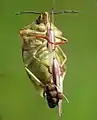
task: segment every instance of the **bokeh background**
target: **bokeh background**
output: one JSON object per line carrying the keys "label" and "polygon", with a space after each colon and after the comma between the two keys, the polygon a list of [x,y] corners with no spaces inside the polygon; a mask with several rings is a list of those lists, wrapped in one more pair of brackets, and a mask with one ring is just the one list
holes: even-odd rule
{"label": "bokeh background", "polygon": [[[64,82],[64,91],[69,99],[70,103],[68,105],[64,100],[63,105],[63,113],[62,120],[97,120],[97,1],[95,0],[56,0],[55,4],[54,6],[56,10],[69,9],[76,9],[80,11],[80,13],[75,15],[69,14],[55,16],[55,20],[56,26],[62,30],[65,37],[67,37],[69,41],[67,45],[62,45],[62,47],[66,53],[68,57],[68,72]],[[44,100],[40,97],[28,78],[24,70],[21,54],[21,39],[19,35],[19,29],[30,23],[37,18],[37,15],[26,15],[16,16],[15,13],[19,11],[30,10],[45,11],[49,11],[52,6],[52,0],[0,0],[0,120],[58,120],[57,109],[49,109]]]}

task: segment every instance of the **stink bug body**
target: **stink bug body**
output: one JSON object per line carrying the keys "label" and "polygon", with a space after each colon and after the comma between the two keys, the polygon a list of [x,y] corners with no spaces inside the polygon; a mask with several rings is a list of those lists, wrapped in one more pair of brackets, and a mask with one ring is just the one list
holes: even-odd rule
{"label": "stink bug body", "polygon": [[66,65],[67,57],[59,45],[62,44],[64,44],[68,42],[68,40],[62,36],[62,32],[57,28],[51,20],[51,14],[53,17],[53,14],[68,13],[77,13],[77,11],[76,11],[64,10],[66,11],[53,12],[55,11],[49,12],[41,12],[43,13],[37,12],[21,12],[17,14],[29,13],[36,14],[40,14],[38,18],[33,22],[30,25],[26,26],[20,30],[20,36],[21,36],[23,41],[22,50],[22,56],[26,72],[38,91],[39,91],[42,97],[46,98],[48,105],[51,108],[53,108],[59,105],[59,116],[61,116],[61,104],[63,97],[68,101],[66,97],[64,96],[63,92],[63,81],[67,71]]}

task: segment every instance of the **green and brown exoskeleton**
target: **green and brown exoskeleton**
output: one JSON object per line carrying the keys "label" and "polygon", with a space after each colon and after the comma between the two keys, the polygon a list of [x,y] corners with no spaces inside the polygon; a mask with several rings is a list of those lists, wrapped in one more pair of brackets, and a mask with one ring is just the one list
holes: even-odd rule
{"label": "green and brown exoskeleton", "polygon": [[[50,108],[54,108],[58,103],[60,97],[62,100],[62,96],[64,96],[60,93],[57,93],[57,91],[56,86],[52,83],[51,82],[51,74],[49,68],[49,56],[50,54],[48,50],[48,46],[46,38],[47,36],[47,28],[50,24],[50,16],[48,12],[43,12],[45,13],[40,13],[39,18],[30,24],[31,25],[26,26],[20,30],[20,34],[22,38],[23,42],[22,49],[22,54],[23,60],[25,67],[25,69],[31,80],[35,86],[37,90],[39,90],[42,96],[46,94],[43,93],[46,93],[47,94],[47,98],[48,104]],[[62,72],[61,75],[63,81],[64,79],[67,70],[66,65],[67,58],[66,56],[62,49],[59,46],[59,44],[67,43],[68,41],[66,38],[62,37],[62,32],[53,24],[52,23],[54,33],[55,35],[55,40],[56,46],[55,51],[57,58],[58,61],[60,65],[60,68]],[[57,98],[55,97],[58,96]],[[52,101],[51,99],[52,97]]]}
{"label": "green and brown exoskeleton", "polygon": [[[62,44],[64,44],[68,42],[68,40],[62,36],[62,32],[52,23],[50,21],[50,14],[47,12],[42,12],[44,13],[40,13],[39,17],[33,22],[30,25],[26,26],[20,30],[20,35],[22,38],[23,43],[22,46],[22,56],[25,68],[26,71],[31,81],[32,81],[36,88],[40,93],[42,97],[46,97],[48,104],[50,108],[54,108],[57,104],[58,106],[59,99],[62,99],[63,97],[63,93],[59,92],[58,92],[56,84],[53,83],[52,80],[50,69],[50,66],[49,57],[51,54],[48,49],[48,38],[47,40],[48,29],[51,23],[52,27],[52,29],[54,33],[55,49],[54,49],[56,57],[56,59],[60,65],[61,77],[62,83],[63,81],[67,71],[66,65],[67,57],[59,45]],[[68,11],[65,12],[68,13]],[[37,14],[39,14],[38,12]],[[73,11],[72,12],[73,14]]]}

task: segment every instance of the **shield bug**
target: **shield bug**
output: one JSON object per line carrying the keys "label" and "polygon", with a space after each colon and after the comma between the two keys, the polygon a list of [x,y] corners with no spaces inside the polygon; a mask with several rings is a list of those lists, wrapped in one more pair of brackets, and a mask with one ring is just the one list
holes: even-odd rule
{"label": "shield bug", "polygon": [[33,83],[35,86],[37,90],[39,90],[42,97],[46,98],[48,105],[51,108],[55,108],[58,104],[59,108],[59,116],[61,116],[62,110],[61,112],[61,107],[63,96],[68,102],[68,99],[64,96],[63,91],[63,81],[67,71],[66,65],[67,57],[59,45],[62,44],[64,44],[68,42],[68,40],[62,36],[62,32],[54,25],[53,20],[53,14],[68,13],[78,13],[77,11],[67,10],[56,12],[54,12],[53,10],[50,12],[32,12],[34,11],[28,12],[20,12],[16,14],[39,14],[39,17],[33,22],[27,26],[26,26],[20,30],[20,35],[22,38],[23,43],[22,46],[22,56],[25,68],[26,71],[30,79]]}

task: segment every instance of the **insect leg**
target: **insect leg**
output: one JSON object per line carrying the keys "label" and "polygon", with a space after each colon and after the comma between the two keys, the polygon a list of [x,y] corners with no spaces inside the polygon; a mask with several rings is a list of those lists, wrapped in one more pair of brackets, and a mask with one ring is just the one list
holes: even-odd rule
{"label": "insect leg", "polygon": [[67,39],[60,36],[60,37],[55,36],[57,37],[55,38],[62,40],[60,42],[56,42],[54,43],[49,41],[48,37],[43,34],[45,33],[41,34],[39,32],[35,32],[35,33],[31,30],[26,31],[28,30],[21,30],[20,33],[21,36],[25,36],[26,34],[26,36],[31,38],[32,37],[40,38],[45,40],[52,44],[58,45],[61,44],[67,43],[68,40]]}
{"label": "insect leg", "polygon": [[38,79],[36,77],[26,66],[25,68],[26,72],[30,75],[30,77],[36,81],[37,81],[37,85],[38,84],[43,87],[44,87],[44,84]]}
{"label": "insect leg", "polygon": [[58,50],[59,50],[60,54],[63,58],[62,57],[63,62],[61,63],[61,67],[63,67],[67,60],[67,57],[63,51],[59,46],[57,46]]}
{"label": "insect leg", "polygon": [[43,97],[43,96],[45,85],[32,73],[26,66],[25,69],[31,81],[32,83],[33,81],[33,83],[38,91],[39,91],[41,96]]}
{"label": "insect leg", "polygon": [[55,42],[55,45],[64,44],[68,42],[69,41],[65,38],[60,36],[55,36],[55,38],[62,40],[59,42]]}

